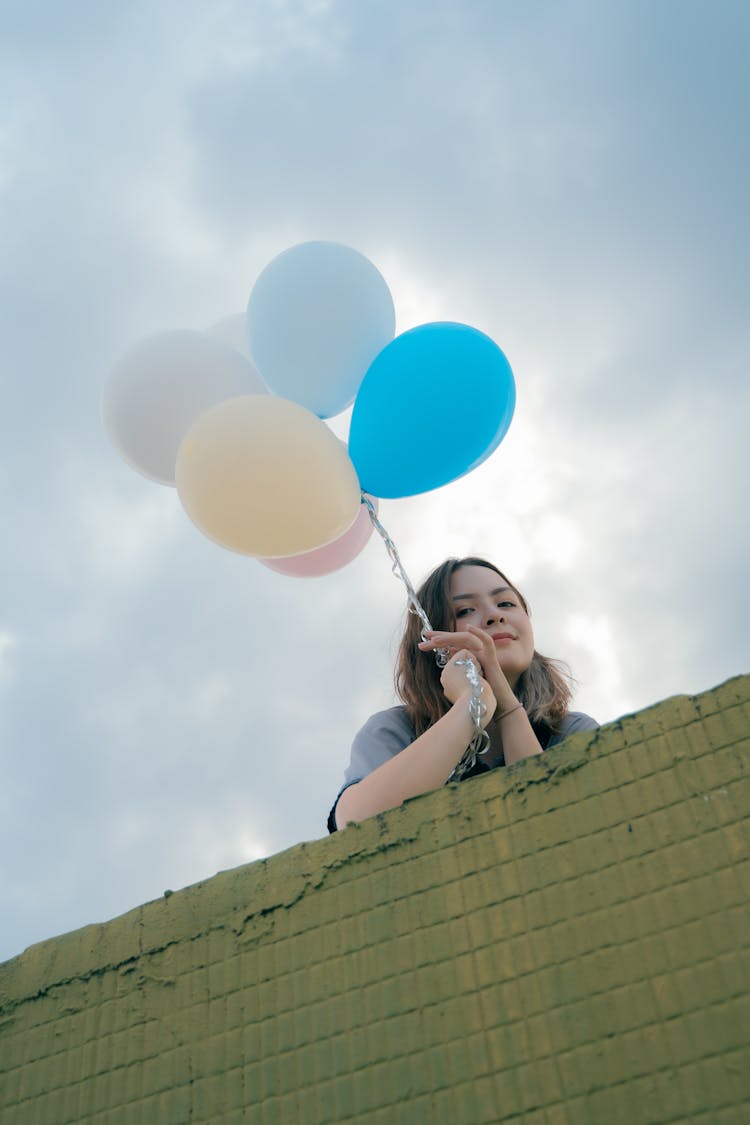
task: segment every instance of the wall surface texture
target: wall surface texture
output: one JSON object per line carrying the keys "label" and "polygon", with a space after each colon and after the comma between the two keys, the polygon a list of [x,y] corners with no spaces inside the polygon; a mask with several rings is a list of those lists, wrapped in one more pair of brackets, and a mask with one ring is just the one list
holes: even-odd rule
{"label": "wall surface texture", "polygon": [[342,1123],[468,1125],[514,1121],[537,1125],[740,1124],[750,1121],[750,850],[748,846],[750,677],[740,677],[695,698],[679,697],[564,743],[541,757],[438,791],[338,834],[229,872],[101,924],[38,945],[0,967],[0,1121],[5,1125],[251,1123],[262,1125]]}

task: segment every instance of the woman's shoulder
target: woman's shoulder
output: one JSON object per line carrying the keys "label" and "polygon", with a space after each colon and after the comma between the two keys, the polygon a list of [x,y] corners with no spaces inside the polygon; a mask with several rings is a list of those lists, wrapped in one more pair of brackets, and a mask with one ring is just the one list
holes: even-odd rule
{"label": "woman's shoulder", "polygon": [[548,750],[551,746],[558,744],[571,735],[578,732],[597,729],[600,724],[590,716],[581,712],[568,712],[561,722],[558,730],[552,737],[547,745]]}
{"label": "woman's shoulder", "polygon": [[374,713],[364,724],[355,737],[355,741],[361,737],[370,737],[394,736],[398,738],[408,736],[407,744],[414,740],[414,727],[404,706],[394,706]]}
{"label": "woman's shoulder", "polygon": [[396,706],[377,712],[370,717],[355,735],[352,745],[350,763],[345,773],[345,783],[349,784],[362,779],[414,741],[415,733],[404,706]]}

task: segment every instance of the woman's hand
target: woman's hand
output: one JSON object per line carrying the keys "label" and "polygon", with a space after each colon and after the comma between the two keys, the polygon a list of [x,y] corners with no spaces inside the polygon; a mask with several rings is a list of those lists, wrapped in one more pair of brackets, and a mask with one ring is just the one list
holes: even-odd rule
{"label": "woman's hand", "polygon": [[418,647],[425,653],[439,649],[447,650],[452,654],[458,654],[458,649],[463,650],[476,661],[496,700],[503,711],[517,702],[516,698],[498,661],[495,643],[491,636],[475,626],[469,625],[457,632],[441,631],[430,631],[426,634],[427,640],[421,642]]}
{"label": "woman's hand", "polygon": [[[468,700],[471,696],[471,685],[466,674],[466,666],[457,662],[461,660],[472,660],[477,667],[478,662],[472,652],[466,649],[459,649],[451,658],[442,670],[441,677],[441,686],[446,697],[453,705],[462,699]],[[483,728],[489,722],[496,708],[496,699],[487,681],[480,676],[480,683],[482,690],[482,699],[486,708],[482,721]]]}

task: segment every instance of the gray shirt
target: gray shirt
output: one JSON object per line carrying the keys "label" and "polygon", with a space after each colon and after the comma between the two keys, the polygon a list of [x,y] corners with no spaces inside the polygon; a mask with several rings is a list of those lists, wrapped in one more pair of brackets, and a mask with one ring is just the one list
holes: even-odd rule
{"label": "gray shirt", "polygon": [[[328,823],[329,831],[336,831],[334,815],[338,798],[345,789],[361,780],[402,751],[416,739],[414,728],[404,706],[396,706],[373,714],[355,736],[352,746],[350,762],[345,772],[343,786],[330,813]],[[560,743],[571,734],[581,731],[596,729],[599,724],[588,715],[577,712],[569,712],[562,721],[560,731],[551,737],[544,750]]]}

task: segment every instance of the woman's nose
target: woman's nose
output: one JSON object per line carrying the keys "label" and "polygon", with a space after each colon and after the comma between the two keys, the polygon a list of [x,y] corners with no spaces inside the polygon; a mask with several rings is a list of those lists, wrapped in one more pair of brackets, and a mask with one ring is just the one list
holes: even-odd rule
{"label": "woman's nose", "polygon": [[492,609],[487,611],[486,620],[486,625],[491,625],[501,621],[503,617],[502,612],[499,608],[493,607]]}

